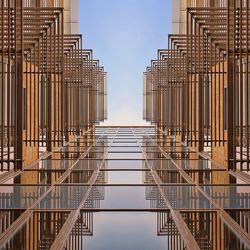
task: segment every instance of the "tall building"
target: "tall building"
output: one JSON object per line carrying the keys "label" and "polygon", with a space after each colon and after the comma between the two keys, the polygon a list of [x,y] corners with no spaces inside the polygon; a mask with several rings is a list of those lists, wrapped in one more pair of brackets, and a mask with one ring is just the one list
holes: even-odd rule
{"label": "tall building", "polygon": [[227,2],[231,2],[230,1],[222,0],[175,0],[177,1],[172,1],[172,34],[186,34],[187,15],[186,14],[187,12],[187,8],[192,7],[225,7],[227,6]]}
{"label": "tall building", "polygon": [[221,0],[173,1],[173,34],[168,35],[168,47],[158,50],[157,57],[144,72],[144,118],[152,125],[146,126],[97,126],[107,117],[106,102],[106,73],[97,60],[93,60],[93,51],[82,48],[82,35],[71,33],[77,30],[77,19],[74,13],[75,1],[33,1],[5,0],[0,3],[0,155],[0,249],[8,250],[119,249],[180,249],[197,250],[250,249],[250,229],[249,124],[249,40],[250,0]]}
{"label": "tall building", "polygon": [[64,33],[67,34],[77,34],[78,32],[78,0],[70,0],[72,1],[66,0],[24,0],[23,2],[23,6],[26,7],[62,7],[64,10]]}
{"label": "tall building", "polygon": [[247,82],[248,76],[248,28],[245,24],[248,19],[248,1],[228,1],[229,6],[226,5],[227,1],[174,1],[173,6],[173,30],[178,32],[169,36],[167,49],[159,50],[157,60],[153,61],[148,71],[153,73],[146,73],[144,78],[145,82],[145,94],[145,98],[144,118],[155,123],[170,134],[181,136],[180,140],[185,141],[192,147],[201,152],[207,152],[215,160],[231,169],[248,170],[249,140],[248,136],[249,114],[248,86]]}
{"label": "tall building", "polygon": [[1,170],[21,169],[33,161],[38,159],[40,152],[50,151],[86,131],[94,127],[94,124],[104,120],[106,110],[105,106],[106,98],[106,75],[98,60],[93,60],[92,50],[85,50],[82,45],[82,36],[78,34],[77,1],[18,1],[9,0],[2,3],[2,24],[1,49],[2,66],[1,81],[1,157]]}
{"label": "tall building", "polygon": [[[239,204],[245,203],[245,196],[249,197],[250,189],[249,166],[249,144],[250,140],[249,131],[249,64],[249,27],[248,22],[250,15],[249,1],[239,0],[226,1],[202,0],[198,1],[178,0],[173,2],[172,34],[168,35],[168,48],[158,50],[157,59],[151,61],[151,65],[147,68],[144,74],[144,119],[155,125],[158,141],[164,150],[170,150],[169,158],[175,160],[177,170],[184,178],[186,182],[194,184],[212,203],[220,212],[214,214],[210,211],[205,215],[198,209],[192,214],[186,215],[190,224],[188,224],[190,230],[201,249],[247,249],[246,243],[249,239],[248,221],[244,214],[244,206],[234,206],[235,202]],[[236,238],[240,235],[246,235],[245,243]],[[205,222],[207,229],[202,222],[207,215],[210,219]],[[173,177],[169,176],[169,181],[173,180]],[[191,201],[193,196],[189,193]],[[168,140],[173,141],[169,145]],[[204,166],[204,160],[208,165]],[[174,249],[182,249],[180,246]],[[178,184],[181,180],[176,180]],[[173,236],[173,241],[177,240]],[[237,212],[233,209],[238,208]]]}
{"label": "tall building", "polygon": [[[57,197],[62,196],[62,202],[67,202],[67,196],[74,194],[80,196],[84,194],[83,190],[67,188],[56,188],[55,185],[62,182],[71,183],[76,178],[84,182],[88,182],[93,172],[91,165],[95,162],[88,163],[89,173],[80,175],[72,174],[66,181],[63,175],[64,169],[70,170],[74,164],[82,155],[85,148],[89,148],[92,143],[104,147],[105,139],[100,142],[96,141],[95,126],[107,118],[106,102],[107,75],[99,61],[93,58],[93,51],[82,47],[82,35],[78,33],[78,0],[3,0],[0,4],[0,131],[0,181],[2,185],[0,189],[0,249],[49,249],[52,245],[56,235],[69,215],[67,211],[50,211],[44,210],[48,203],[38,212],[33,210],[45,194]],[[87,213],[81,213],[78,218],[84,223],[79,234],[78,230],[82,226],[74,225],[72,239],[75,245],[70,249],[80,249],[81,242],[76,242],[76,238],[80,235],[91,234],[91,215]],[[99,152],[88,152],[88,158],[98,157]],[[99,197],[87,199],[90,203],[96,201]]]}

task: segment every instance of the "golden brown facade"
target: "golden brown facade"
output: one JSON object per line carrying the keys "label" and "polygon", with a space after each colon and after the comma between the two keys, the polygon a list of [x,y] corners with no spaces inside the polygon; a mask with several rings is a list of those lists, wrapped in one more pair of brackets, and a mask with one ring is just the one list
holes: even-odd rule
{"label": "golden brown facade", "polygon": [[[0,4],[0,147],[0,184],[8,182],[10,186],[0,186],[0,198],[1,202],[0,220],[1,228],[0,233],[1,249],[49,249],[70,212],[40,211],[34,213],[25,209],[35,207],[34,200],[39,201],[45,193],[49,192],[48,185],[51,185],[51,195],[71,195],[78,189],[56,189],[52,190],[52,186],[60,182],[71,183],[74,179],[87,183],[94,171],[92,167],[93,163],[87,163],[89,172],[83,175],[72,174],[67,180],[59,179],[62,175],[62,169],[70,168],[93,143],[99,145],[95,137],[95,126],[107,118],[106,101],[107,75],[99,61],[94,59],[92,50],[84,49],[82,45],[82,35],[78,34],[77,1],[41,0],[2,0]],[[92,234],[92,214],[80,212],[78,218],[84,225],[77,225],[73,228],[71,241],[72,249],[80,249],[81,243],[78,236]],[[4,238],[11,232],[15,234],[18,229],[20,234],[13,236],[12,240]],[[89,152],[86,157],[95,158],[98,154],[94,152]],[[15,210],[16,205],[22,209]],[[12,195],[17,191],[18,195]]]}
{"label": "golden brown facade", "polygon": [[[243,206],[237,210],[230,209],[235,201],[239,204],[245,200],[244,195],[249,198],[250,140],[249,132],[250,127],[249,68],[250,36],[249,38],[250,1],[246,0],[218,1],[197,1],[180,0],[173,2],[173,29],[176,33],[168,35],[168,48],[158,50],[157,60],[152,60],[144,75],[144,119],[155,125],[158,141],[164,150],[169,151],[169,157],[177,163],[177,173],[183,177],[186,173],[190,179],[174,179],[172,175],[167,176],[168,180],[175,183],[186,182],[196,185],[198,189],[202,189],[223,212],[222,216],[219,212],[203,211],[189,212],[183,215],[189,228],[199,245],[200,249],[248,249],[248,247],[235,238],[235,235],[247,235],[246,241],[250,240],[245,207]],[[200,163],[207,159],[210,166],[205,170],[204,165]],[[175,245],[174,249],[182,249],[183,245]],[[222,200],[227,199],[227,206],[220,201],[220,196]],[[175,231],[172,226],[168,225],[170,233]],[[172,245],[176,240],[177,236],[173,236]],[[185,160],[188,164],[188,171],[186,167]],[[239,189],[244,189],[244,194]],[[168,140],[173,141],[169,145]],[[206,189],[203,185],[209,185]],[[230,233],[229,228],[234,232]],[[206,223],[207,228],[203,228]]]}
{"label": "golden brown facade", "polygon": [[229,7],[222,1],[196,1],[192,1],[191,5],[198,6],[186,8],[186,23],[179,23],[180,27],[185,25],[186,34],[173,34],[169,35],[168,49],[159,50],[157,60],[153,61],[145,74],[144,90],[145,98],[144,119],[156,123],[158,128],[172,135],[180,136],[180,140],[185,141],[192,147],[198,151],[211,151],[211,157],[215,160],[233,170],[249,170],[249,100],[248,96],[249,88],[248,84],[249,72],[248,68],[249,28],[248,22],[249,16],[248,1],[229,1]]}
{"label": "golden brown facade", "polygon": [[1,37],[0,41],[1,57],[1,121],[1,136],[0,140],[1,148],[1,171],[9,171],[13,169],[21,169],[38,159],[39,155],[43,152],[50,151],[86,131],[94,128],[95,124],[106,119],[106,74],[103,68],[99,65],[99,61],[93,59],[93,51],[82,48],[82,36],[71,32],[77,29],[76,1],[29,1],[9,0],[1,2]]}
{"label": "golden brown facade", "polygon": [[[158,50],[157,59],[152,61],[144,74],[144,118],[154,126],[115,126],[103,127],[95,125],[106,119],[106,73],[97,60],[93,59],[92,51],[82,48],[82,35],[71,33],[77,26],[77,18],[72,14],[74,1],[36,1],[4,0],[0,6],[0,55],[2,59],[0,81],[1,136],[0,203],[0,249],[8,250],[83,249],[96,249],[96,244],[105,249],[121,249],[113,246],[118,237],[120,246],[133,242],[133,246],[126,249],[143,249],[143,242],[147,241],[147,249],[232,250],[250,250],[250,221],[249,132],[248,61],[250,0],[220,1],[179,1],[179,19],[175,19],[175,27],[179,25],[178,33],[169,35],[168,48]],[[147,216],[142,220],[137,220],[142,214]],[[110,238],[103,237],[107,232],[111,233]],[[156,224],[149,218],[153,214]],[[156,247],[160,237],[161,247]],[[146,227],[140,229],[140,223]]]}

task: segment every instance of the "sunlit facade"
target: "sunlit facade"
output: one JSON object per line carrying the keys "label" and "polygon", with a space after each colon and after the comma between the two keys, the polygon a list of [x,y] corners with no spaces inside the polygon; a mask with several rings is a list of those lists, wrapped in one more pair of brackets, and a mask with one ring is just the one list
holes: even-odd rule
{"label": "sunlit facade", "polygon": [[[203,0],[195,1],[180,0],[173,2],[172,34],[168,35],[168,47],[158,50],[157,59],[151,61],[151,65],[147,68],[144,74],[144,119],[154,124],[158,138],[158,142],[164,150],[170,150],[169,159],[179,158],[176,168],[178,178],[168,177],[175,183],[188,183],[193,185],[212,202],[214,210],[206,209],[200,209],[181,216],[185,219],[190,231],[201,249],[248,249],[249,235],[249,222],[246,215],[249,207],[244,205],[249,199],[250,193],[249,162],[250,144],[249,127],[250,104],[249,91],[249,54],[250,50],[249,39],[249,32],[250,2],[246,0],[218,1],[214,0],[208,1]],[[177,246],[173,249],[183,249]],[[167,140],[173,141],[168,145]],[[193,200],[191,195],[188,199]],[[173,236],[173,241],[177,240]]]}
{"label": "sunlit facade", "polygon": [[82,35],[78,34],[77,1],[23,0],[3,0],[0,5],[0,154],[0,250],[7,250],[76,250],[80,249],[89,250],[98,249],[197,250],[250,249],[250,229],[249,124],[249,78],[250,0],[205,0],[195,1],[173,0],[173,33],[168,36],[168,47],[158,50],[157,57],[144,72],[144,103],[143,118],[148,122],[149,126],[102,126],[101,122],[107,118],[107,75],[103,67],[93,57],[93,51],[83,47]]}
{"label": "sunlit facade", "polygon": [[[75,190],[64,190],[59,192],[54,186],[62,174],[62,169],[70,168],[75,160],[81,156],[81,151],[95,143],[95,126],[107,118],[106,101],[107,75],[99,61],[93,58],[93,50],[83,48],[82,34],[78,34],[78,13],[77,0],[3,0],[0,4],[0,136],[0,222],[0,249],[49,249],[63,224],[69,215],[69,211],[32,210],[38,205],[33,202],[38,201],[51,190],[50,195],[62,195],[70,196]],[[75,226],[72,230],[71,249],[81,249],[76,240],[78,234],[73,232],[80,230],[80,234],[87,234],[91,232],[91,215],[87,213],[80,213],[78,219],[84,221],[85,227]],[[78,177],[89,180],[91,174]],[[68,179],[68,183],[76,176],[72,176]],[[89,202],[93,202],[99,198],[94,198]],[[96,157],[99,152],[93,153]]]}
{"label": "sunlit facade", "polygon": [[2,2],[1,10],[2,16],[1,22],[2,24],[1,51],[2,64],[1,69],[1,121],[1,171],[9,171],[13,169],[21,169],[39,158],[40,154],[45,151],[50,151],[75,137],[93,128],[98,123],[106,118],[106,73],[100,65],[98,60],[94,60],[92,50],[85,50],[82,45],[82,35],[73,32],[77,32],[77,1],[13,1],[9,0]]}

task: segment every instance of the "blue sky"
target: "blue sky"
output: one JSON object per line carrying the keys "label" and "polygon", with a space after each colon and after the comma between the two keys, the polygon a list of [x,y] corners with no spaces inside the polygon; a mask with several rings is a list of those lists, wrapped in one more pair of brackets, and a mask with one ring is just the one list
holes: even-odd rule
{"label": "blue sky", "polygon": [[83,34],[84,48],[93,48],[95,59],[100,59],[101,63],[105,68],[108,73],[108,121],[104,124],[125,125],[143,124],[142,117],[142,90],[143,72],[150,63],[150,59],[156,59],[157,48],[166,48],[167,44],[167,36],[171,31],[171,0],[79,0],[79,32]]}

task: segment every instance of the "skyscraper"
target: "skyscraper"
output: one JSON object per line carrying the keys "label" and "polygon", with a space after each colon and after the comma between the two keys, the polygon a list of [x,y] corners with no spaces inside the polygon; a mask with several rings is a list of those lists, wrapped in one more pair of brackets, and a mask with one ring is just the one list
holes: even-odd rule
{"label": "skyscraper", "polygon": [[[201,249],[247,249],[237,236],[248,234],[248,228],[246,227],[243,206],[239,206],[244,200],[244,195],[249,195],[249,118],[249,99],[248,95],[249,65],[249,25],[247,25],[249,18],[249,1],[186,1],[173,1],[173,34],[168,35],[168,48],[158,50],[157,59],[152,61],[144,74],[144,118],[155,125],[160,145],[170,151],[170,159],[181,159],[177,165],[178,171],[188,173],[190,179],[185,179],[189,184],[193,183],[212,203],[215,208],[222,210],[223,214],[217,211],[217,215],[210,212],[204,215],[198,208],[194,214],[186,215],[190,223],[189,227]],[[188,153],[184,152],[176,143],[188,148]],[[168,137],[173,139],[172,145],[167,143]],[[208,229],[203,228],[202,220],[204,219]],[[204,166],[204,159],[208,160],[208,165]],[[244,189],[240,184],[245,183]],[[207,222],[206,216],[211,217]],[[182,162],[187,161],[188,166]],[[196,225],[191,229],[191,224]],[[216,234],[218,241],[214,239]],[[249,240],[249,234],[245,240]],[[235,212],[236,207],[240,209]],[[197,225],[194,218],[198,220]],[[216,227],[221,224],[220,229]],[[213,217],[219,215],[217,219]]]}
{"label": "skyscraper", "polygon": [[2,63],[1,90],[1,149],[1,158],[5,160],[1,162],[1,170],[21,169],[39,158],[39,152],[48,150],[50,151],[68,141],[72,136],[77,135],[93,127],[96,122],[104,120],[105,104],[106,75],[98,60],[93,59],[91,50],[85,50],[82,46],[82,36],[77,33],[77,1],[13,1],[3,1],[2,10],[2,23],[6,22],[2,29],[2,55]]}
{"label": "skyscraper", "polygon": [[107,118],[106,101],[106,73],[98,60],[93,60],[93,51],[84,49],[81,35],[77,33],[76,1],[34,1],[4,0],[0,6],[0,156],[0,249],[8,250],[65,249],[195,249],[250,249],[249,220],[250,203],[249,150],[249,108],[249,40],[250,0],[221,0],[173,1],[173,33],[168,35],[168,47],[158,50],[156,58],[144,72],[144,118],[151,125],[145,126],[103,126],[99,124]]}
{"label": "skyscraper", "polygon": [[[58,181],[62,168],[72,167],[73,161],[81,156],[81,149],[88,147],[95,142],[95,125],[106,119],[106,73],[98,60],[93,59],[93,51],[84,49],[82,43],[82,35],[78,34],[78,18],[77,1],[41,0],[3,0],[0,5],[0,49],[1,53],[0,80],[0,183],[10,183],[9,187],[3,185],[0,190],[1,208],[1,249],[47,249],[51,247],[56,233],[67,218],[68,213],[42,211],[38,212],[32,211],[37,205],[42,196],[49,193],[58,195],[58,189],[53,187]],[[70,195],[71,190],[64,190],[64,195]],[[86,220],[86,233],[90,230]],[[6,203],[4,198],[6,192],[8,193]]]}

